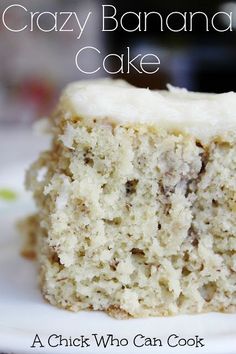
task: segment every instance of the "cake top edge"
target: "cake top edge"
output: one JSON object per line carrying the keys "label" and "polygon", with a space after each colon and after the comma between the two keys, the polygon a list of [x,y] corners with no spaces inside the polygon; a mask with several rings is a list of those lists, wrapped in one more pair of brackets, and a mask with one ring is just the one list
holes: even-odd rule
{"label": "cake top edge", "polygon": [[62,94],[59,105],[60,110],[64,112],[65,119],[70,120],[70,117],[75,116],[81,117],[85,120],[98,119],[109,119],[116,121],[120,124],[145,124],[156,125],[165,129],[171,129],[183,131],[194,135],[200,138],[208,138],[211,136],[234,130],[236,133],[236,93],[231,91],[226,93],[217,94],[211,93],[197,93],[167,85],[167,90],[151,90],[148,88],[138,88],[133,86],[122,80],[102,79],[73,82],[65,88]]}
{"label": "cake top edge", "polygon": [[148,93],[153,95],[157,97],[159,96],[163,96],[169,99],[172,98],[184,99],[195,100],[213,100],[217,99],[222,96],[229,95],[235,95],[236,98],[236,92],[232,91],[220,93],[210,93],[198,92],[190,91],[185,88],[176,87],[170,84],[167,84],[167,90],[153,90],[148,87],[144,88],[134,86],[125,81],[126,80],[118,79],[102,78],[104,79],[95,79],[76,81],[71,83],[67,85],[62,94],[68,95],[75,94],[80,94],[81,91],[86,90],[89,94],[89,91],[100,90],[122,92],[130,93],[140,96]]}

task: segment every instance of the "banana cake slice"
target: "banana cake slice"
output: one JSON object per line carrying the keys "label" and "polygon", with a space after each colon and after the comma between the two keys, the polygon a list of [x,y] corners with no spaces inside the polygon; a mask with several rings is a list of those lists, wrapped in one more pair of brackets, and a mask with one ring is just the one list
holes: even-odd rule
{"label": "banana cake slice", "polygon": [[236,93],[212,94],[194,93],[168,86],[169,91],[154,91],[134,87],[119,80],[94,80],[72,83],[64,90],[55,111],[49,120],[53,137],[50,150],[43,152],[27,172],[26,181],[27,188],[32,191],[37,205],[37,215],[28,219],[28,224],[33,220],[36,239],[36,249],[42,293],[51,304],[74,311],[85,310],[103,310],[117,318],[152,316],[213,311],[235,312],[236,306]]}

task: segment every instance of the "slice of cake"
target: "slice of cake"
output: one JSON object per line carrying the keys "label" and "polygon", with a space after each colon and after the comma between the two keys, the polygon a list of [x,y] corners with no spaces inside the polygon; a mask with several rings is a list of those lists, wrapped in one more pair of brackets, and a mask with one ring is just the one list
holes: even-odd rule
{"label": "slice of cake", "polygon": [[51,149],[43,153],[27,172],[26,185],[33,193],[38,209],[37,216],[28,220],[33,220],[37,242],[37,257],[40,268],[40,283],[44,297],[52,304],[75,311],[86,309],[103,310],[115,317],[135,317],[216,311],[233,312],[236,308],[236,93],[214,94],[199,94],[169,87],[169,91],[152,91],[133,87],[120,81],[100,80],[70,84],[64,91],[54,114],[50,119],[53,138]]}

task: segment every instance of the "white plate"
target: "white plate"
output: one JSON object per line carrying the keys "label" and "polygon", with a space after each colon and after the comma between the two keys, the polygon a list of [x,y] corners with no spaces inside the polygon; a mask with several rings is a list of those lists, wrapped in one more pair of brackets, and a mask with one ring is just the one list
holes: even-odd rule
{"label": "white plate", "polygon": [[[87,312],[73,313],[55,308],[43,300],[37,285],[37,274],[35,264],[20,257],[19,252],[19,238],[14,223],[20,217],[32,211],[33,206],[28,195],[24,193],[21,187],[25,161],[8,167],[0,173],[0,189],[4,183],[19,190],[19,197],[15,202],[1,203],[0,208],[0,347],[0,353],[58,353],[62,354],[71,353],[161,353],[166,354],[173,353],[236,354],[236,314],[232,315],[220,314],[215,313],[191,316],[181,316],[162,318],[155,318],[124,320],[115,320],[103,313],[95,312]],[[61,335],[66,338],[80,338],[84,336],[89,338],[90,347],[50,347],[47,340],[52,334]],[[186,339],[199,337],[206,346],[198,348],[185,346],[169,347],[166,339],[173,334]],[[111,333],[116,339],[126,338],[129,343],[125,346],[118,346],[97,347],[94,334],[105,337]],[[162,347],[156,346],[136,347],[133,342],[134,337],[139,334],[148,337],[161,339]],[[37,333],[44,347],[30,348]],[[139,335],[136,342],[137,346],[143,344],[144,340]],[[51,336],[51,345],[59,344],[59,340]],[[177,341],[172,335],[170,343],[175,345]],[[123,339],[122,344],[127,342]],[[190,345],[194,342],[190,340]]]}

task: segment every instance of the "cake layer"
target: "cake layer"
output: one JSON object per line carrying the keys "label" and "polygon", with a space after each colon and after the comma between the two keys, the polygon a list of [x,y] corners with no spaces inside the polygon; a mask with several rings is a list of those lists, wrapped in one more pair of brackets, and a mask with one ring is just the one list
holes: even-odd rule
{"label": "cake layer", "polygon": [[76,311],[84,309],[103,310],[116,317],[135,317],[216,311],[234,312],[236,308],[236,129],[227,131],[230,120],[233,124],[235,111],[228,107],[224,112],[225,102],[236,94],[215,95],[195,94],[172,89],[173,92],[154,92],[133,88],[119,81],[97,82],[71,84],[65,91],[53,118],[53,139],[51,149],[42,153],[27,173],[27,187],[33,191],[38,208],[37,215],[29,219],[28,232],[35,228],[37,243],[37,256],[40,268],[41,287],[45,298],[54,305]]}
{"label": "cake layer", "polygon": [[82,117],[85,123],[95,119],[103,120],[108,117],[120,124],[148,124],[157,126],[172,131],[180,131],[187,134],[192,134],[196,137],[207,142],[212,137],[226,132],[230,132],[236,129],[236,93],[232,92],[221,94],[214,94],[192,93],[184,89],[180,89],[169,86],[169,91],[154,91],[147,89],[136,88],[127,84],[120,80],[108,80],[86,81],[76,82],[69,85],[64,92],[61,99],[61,108],[65,114],[65,118],[69,119],[74,116]]}

